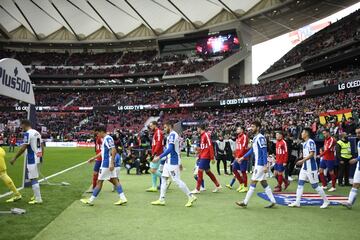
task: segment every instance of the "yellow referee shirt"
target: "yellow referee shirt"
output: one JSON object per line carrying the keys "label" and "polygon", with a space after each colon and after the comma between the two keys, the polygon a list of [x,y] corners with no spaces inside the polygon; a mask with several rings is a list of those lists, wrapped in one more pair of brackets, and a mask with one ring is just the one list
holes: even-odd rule
{"label": "yellow referee shirt", "polygon": [[4,149],[0,147],[0,172],[3,171],[7,170],[6,169],[5,156],[6,154]]}

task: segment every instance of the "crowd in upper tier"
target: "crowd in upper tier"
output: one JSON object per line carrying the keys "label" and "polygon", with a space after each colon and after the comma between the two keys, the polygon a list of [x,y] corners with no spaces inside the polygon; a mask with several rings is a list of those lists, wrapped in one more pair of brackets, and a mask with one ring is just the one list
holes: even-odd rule
{"label": "crowd in upper tier", "polygon": [[306,59],[313,56],[317,55],[322,52],[331,50],[348,43],[354,42],[359,40],[360,34],[360,10],[358,10],[353,13],[334,23],[300,43],[272,65],[269,69],[264,72],[263,75],[277,71],[291,66],[300,63]]}

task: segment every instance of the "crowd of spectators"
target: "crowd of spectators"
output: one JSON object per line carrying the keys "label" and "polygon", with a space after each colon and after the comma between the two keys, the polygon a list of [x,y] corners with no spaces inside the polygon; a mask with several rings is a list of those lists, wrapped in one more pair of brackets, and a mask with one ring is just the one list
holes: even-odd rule
{"label": "crowd of spectators", "polygon": [[[169,121],[176,122],[193,122],[204,123],[209,126],[209,129],[215,137],[219,135],[232,135],[235,131],[235,127],[240,124],[248,128],[255,119],[261,120],[264,132],[269,135],[273,135],[276,130],[281,130],[287,132],[296,140],[300,137],[301,130],[305,127],[310,127],[316,137],[321,139],[321,133],[324,128],[330,128],[333,135],[337,135],[344,131],[353,134],[354,128],[347,128],[345,119],[341,119],[330,121],[323,125],[319,123],[319,114],[324,112],[345,109],[352,109],[352,115],[355,122],[359,123],[360,105],[360,88],[349,92],[340,92],[333,94],[308,98],[304,98],[293,101],[288,101],[274,105],[265,105],[241,108],[236,107],[232,108],[192,109],[187,109],[169,110],[161,113],[157,110],[137,111],[128,111],[122,112],[110,110],[104,111],[70,112],[38,112],[37,117],[38,129],[40,130],[42,125],[47,128],[47,135],[55,139],[61,138],[74,139],[84,136],[89,136],[94,128],[100,124],[106,125],[109,132],[112,132],[118,129],[122,131],[131,131],[134,133],[138,133],[142,130],[147,119],[152,116],[159,116],[161,122]],[[1,120],[0,124],[6,128],[7,125],[12,128],[14,121],[26,117],[26,112],[3,112],[1,115]],[[191,129],[184,130],[184,135],[192,134],[195,129]]]}
{"label": "crowd of spectators", "polygon": [[307,58],[314,56],[326,50],[332,49],[342,44],[355,39],[359,37],[360,31],[360,10],[358,10],[353,13],[334,23],[305,40],[299,44],[287,53],[262,74],[263,75],[277,71],[291,66],[300,63]]}
{"label": "crowd of spectators", "polygon": [[[112,106],[135,105],[158,104],[170,104],[215,101],[230,99],[235,99],[245,97],[252,97],[277,94],[303,91],[309,89],[309,84],[315,81],[320,82],[314,87],[321,87],[334,84],[351,79],[357,79],[360,75],[360,67],[353,65],[327,71],[313,72],[308,72],[295,76],[274,81],[248,85],[207,85],[181,86],[180,87],[170,86],[147,89],[148,88],[132,89],[81,90],[75,91],[39,90],[35,91],[36,106],[63,106],[66,104],[69,106]],[[0,102],[0,107],[10,107],[23,105],[15,100],[8,99]],[[80,80],[73,80],[72,82],[76,81],[81,82]],[[86,80],[90,82],[95,80]],[[64,83],[65,80],[60,82]]]}

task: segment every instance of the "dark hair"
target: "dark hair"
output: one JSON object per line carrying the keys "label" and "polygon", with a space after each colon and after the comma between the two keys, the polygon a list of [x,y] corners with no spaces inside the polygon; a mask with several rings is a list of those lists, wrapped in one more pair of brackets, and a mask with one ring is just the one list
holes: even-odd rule
{"label": "dark hair", "polygon": [[323,131],[330,133],[330,130],[328,128],[324,128],[326,129],[323,129]]}
{"label": "dark hair", "polygon": [[21,125],[25,125],[26,126],[31,127],[31,122],[29,120],[25,119],[24,119],[22,120],[21,121]]}
{"label": "dark hair", "polygon": [[96,127],[95,130],[97,132],[105,132],[105,134],[107,130],[105,125],[100,125]]}
{"label": "dark hair", "polygon": [[239,125],[238,128],[242,129],[245,133],[246,130],[247,129],[243,126]]}
{"label": "dark hair", "polygon": [[307,132],[308,136],[311,137],[312,132],[310,128],[304,128],[303,131]]}
{"label": "dark hair", "polygon": [[204,124],[200,124],[198,127],[202,130],[206,130],[206,125]]}
{"label": "dark hair", "polygon": [[169,126],[172,128],[173,128],[173,123],[169,121],[168,121],[163,124]]}
{"label": "dark hair", "polygon": [[276,131],[276,133],[281,134],[283,136],[284,136],[284,132],[282,131]]}
{"label": "dark hair", "polygon": [[261,121],[256,121],[252,122],[252,124],[259,128],[263,127],[262,126],[260,122]]}
{"label": "dark hair", "polygon": [[149,123],[153,125],[155,126],[158,126],[158,122],[157,121],[153,121]]}

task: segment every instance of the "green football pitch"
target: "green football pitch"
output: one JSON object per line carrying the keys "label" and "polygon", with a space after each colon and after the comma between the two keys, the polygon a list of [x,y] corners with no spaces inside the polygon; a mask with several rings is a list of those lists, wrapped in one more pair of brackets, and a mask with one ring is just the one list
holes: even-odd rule
{"label": "green football pitch", "polygon": [[[173,184],[170,188],[167,195],[167,205],[163,207],[150,206],[150,202],[158,198],[158,193],[148,193],[144,190],[150,186],[150,175],[126,175],[126,171],[121,171],[121,181],[129,202],[127,206],[114,206],[113,203],[118,199],[117,194],[111,192],[111,185],[107,182],[93,207],[85,206],[80,203],[79,198],[90,196],[84,193],[91,183],[92,166],[85,164],[50,179],[51,182],[69,182],[71,186],[60,186],[40,185],[44,201],[42,205],[30,206],[25,202],[32,196],[32,191],[28,188],[21,191],[24,197],[21,201],[11,204],[5,204],[5,198],[0,199],[0,210],[7,210],[13,207],[25,208],[28,212],[23,215],[0,215],[0,239],[16,240],[35,239],[39,240],[82,239],[154,239],[158,240],[165,239],[283,239],[289,240],[302,238],[321,239],[356,239],[358,232],[357,224],[360,220],[360,209],[357,203],[352,211],[347,210],[339,206],[335,206],[322,210],[317,207],[303,207],[299,209],[290,209],[279,205],[274,209],[263,209],[268,203],[254,194],[247,209],[240,209],[233,202],[244,199],[245,194],[238,193],[233,190],[224,189],[219,193],[211,193],[213,185],[207,177],[205,183],[208,190],[198,196],[198,200],[192,208],[185,208],[186,198],[182,192]],[[41,170],[44,175],[48,176],[85,161],[93,153],[93,149],[79,148],[46,148],[46,161]],[[195,183],[192,175],[195,158],[183,157],[184,170],[181,178],[186,182],[190,189],[194,189]],[[21,162],[17,162],[17,166],[8,166],[9,175],[16,177],[15,181],[21,181],[18,172],[22,170]],[[348,195],[349,188],[338,188],[337,195]],[[222,175],[220,179],[223,186],[229,181],[231,177]],[[294,192],[297,184],[293,183],[289,188],[289,192]],[[313,192],[308,184],[304,191]],[[272,187],[276,184],[273,179],[269,181]],[[7,161],[11,158],[12,154],[7,154]],[[259,185],[257,191],[263,191]],[[4,190],[2,182],[0,191]]]}

